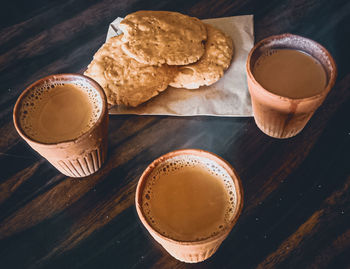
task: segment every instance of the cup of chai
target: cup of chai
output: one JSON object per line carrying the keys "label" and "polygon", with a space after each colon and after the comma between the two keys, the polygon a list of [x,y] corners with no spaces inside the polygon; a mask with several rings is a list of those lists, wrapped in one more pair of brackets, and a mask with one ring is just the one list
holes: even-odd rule
{"label": "cup of chai", "polygon": [[107,146],[108,113],[106,97],[104,91],[98,83],[91,79],[85,76],[77,74],[57,74],[43,78],[35,82],[25,89],[16,102],[13,113],[13,118],[15,127],[20,136],[35,150],[52,164],[56,168],[62,173],[71,177],[84,177],[92,174],[99,170],[106,158]]}
{"label": "cup of chai", "polygon": [[337,72],[336,65],[331,55],[323,46],[312,40],[300,36],[289,34],[283,34],[281,35],[271,36],[257,43],[250,52],[248,56],[246,65],[248,86],[251,98],[255,123],[262,132],[272,137],[279,138],[288,138],[297,135],[305,126],[316,110],[320,106],[335,83]]}
{"label": "cup of chai", "polygon": [[157,242],[162,245],[167,252],[178,260],[188,263],[197,263],[207,259],[213,255],[230,232],[237,221],[243,206],[243,192],[241,182],[236,172],[229,163],[213,153],[197,149],[182,149],[165,154],[154,161],[149,165],[140,177],[137,187],[135,199],[137,213],[143,225]]}

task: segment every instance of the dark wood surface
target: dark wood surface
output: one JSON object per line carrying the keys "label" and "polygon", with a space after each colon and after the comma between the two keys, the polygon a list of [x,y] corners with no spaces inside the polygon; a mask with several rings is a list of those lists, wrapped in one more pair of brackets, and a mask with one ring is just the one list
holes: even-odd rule
{"label": "dark wood surface", "polygon": [[[168,1],[110,0],[101,1],[83,0],[59,1],[36,0],[31,1],[7,0],[2,2],[0,14],[0,262],[0,268],[254,268],[350,268],[350,89],[350,1],[308,0],[285,1],[237,0]],[[108,161],[98,173],[83,179],[67,178],[58,172],[23,141],[15,131],[12,120],[12,112],[15,101],[24,88],[39,78],[53,73],[70,72],[82,73],[94,53],[104,41],[109,22],[118,17],[140,9],[173,10],[201,18],[254,14],[255,41],[271,35],[288,32],[305,36],[318,41],[328,49],[334,57],[338,67],[338,78],[335,86],[302,133],[291,139],[279,140],[268,137],[258,130],[252,118],[136,116],[110,116]],[[242,179],[245,197],[243,211],[238,223],[213,257],[201,264],[189,265],[175,260],[153,240],[141,226],[134,207],[134,193],[139,176],[152,160],[167,152],[182,148],[201,148],[218,154],[234,166]]]}

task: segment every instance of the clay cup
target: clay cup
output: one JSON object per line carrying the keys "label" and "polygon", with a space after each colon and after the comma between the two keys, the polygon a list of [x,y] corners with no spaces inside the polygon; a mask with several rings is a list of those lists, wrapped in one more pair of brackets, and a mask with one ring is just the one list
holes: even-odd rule
{"label": "clay cup", "polygon": [[[77,74],[58,74],[48,76],[35,82],[25,89],[16,102],[13,113],[13,118],[15,127],[20,136],[35,150],[46,159],[57,169],[63,174],[72,177],[84,177],[92,174],[99,170],[106,158],[107,150],[108,113],[106,97],[104,91],[98,83],[91,79],[85,76]],[[20,120],[21,107],[24,106],[23,101],[27,96],[32,94],[33,90],[42,87],[49,89],[50,85],[54,85],[58,83],[68,83],[82,86],[83,87],[93,89],[98,99],[102,104],[99,116],[90,129],[76,138],[66,141],[55,143],[45,143],[35,140],[27,135],[22,128]]]}
{"label": "clay cup", "polygon": [[[248,56],[246,66],[248,87],[251,98],[255,123],[261,131],[270,136],[276,138],[288,138],[297,135],[305,126],[316,110],[321,105],[334,84],[336,79],[337,71],[335,63],[331,55],[323,46],[312,40],[300,36],[289,34],[283,34],[281,35],[271,36],[257,43],[250,52]],[[326,86],[322,92],[311,97],[296,99],[289,98],[277,95],[267,90],[258,83],[252,72],[255,63],[260,56],[269,49],[293,49],[305,52],[319,61],[324,68],[327,78],[327,82]]]}
{"label": "clay cup", "polygon": [[[183,262],[190,263],[195,263],[203,261],[212,256],[227,237],[238,219],[243,207],[243,191],[240,179],[232,166],[222,158],[212,153],[203,150],[195,149],[183,149],[170,152],[153,161],[145,170],[139,179],[136,191],[135,200],[137,213],[143,225],[157,242],[164,247],[167,252],[175,258]],[[152,172],[156,168],[167,160],[178,156],[182,156],[187,155],[203,157],[215,162],[219,166],[226,170],[232,180],[234,186],[236,191],[236,206],[228,225],[218,233],[206,239],[197,241],[185,241],[175,240],[162,234],[154,228],[145,215],[143,207],[143,191]]]}

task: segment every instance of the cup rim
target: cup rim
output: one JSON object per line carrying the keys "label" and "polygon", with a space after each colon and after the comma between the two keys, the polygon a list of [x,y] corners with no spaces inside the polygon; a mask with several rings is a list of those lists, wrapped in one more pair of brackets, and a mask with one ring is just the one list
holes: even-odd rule
{"label": "cup rim", "polygon": [[[334,85],[336,80],[337,74],[337,67],[335,62],[332,56],[326,48],[317,42],[309,38],[289,33],[280,34],[269,36],[261,40],[257,43],[254,46],[250,51],[247,58],[246,64],[246,68],[247,76],[249,77],[253,84],[257,85],[262,92],[266,95],[273,98],[277,98],[283,101],[290,102],[306,101],[311,101],[319,98],[327,94]],[[300,39],[305,40],[314,44],[323,51],[329,60],[333,70],[330,76],[327,84],[325,88],[321,92],[316,95],[311,96],[303,98],[292,98],[284,96],[278,95],[267,90],[256,80],[252,72],[251,62],[251,58],[253,54],[257,48],[271,40],[288,38],[292,37]]]}
{"label": "cup rim", "polygon": [[[205,150],[199,149],[194,149],[191,148],[187,149],[181,149],[172,151],[165,154],[159,157],[149,164],[140,177],[137,186],[135,194],[135,204],[138,215],[142,223],[148,231],[153,233],[165,241],[175,244],[184,246],[199,245],[203,245],[215,241],[228,235],[237,221],[242,211],[243,207],[244,198],[243,197],[243,189],[241,180],[238,175],[235,169],[225,160],[221,157],[211,152]],[[158,164],[170,158],[180,155],[187,155],[185,154],[209,158],[214,161],[222,167],[228,172],[232,179],[236,190],[237,200],[237,204],[234,216],[229,224],[221,231],[217,234],[208,238],[202,240],[192,241],[186,241],[176,240],[165,236],[161,234],[150,225],[147,220],[143,213],[141,204],[142,198],[142,191],[149,175]]]}
{"label": "cup rim", "polygon": [[[62,73],[58,74],[54,74],[46,76],[37,80],[28,86],[24,90],[17,99],[13,111],[13,117],[14,125],[17,131],[22,138],[31,143],[37,145],[49,147],[55,147],[58,145],[64,146],[72,143],[76,143],[84,139],[92,133],[102,122],[107,111],[107,99],[104,91],[100,84],[91,78],[81,74],[73,73]],[[93,126],[87,131],[79,136],[75,138],[58,142],[47,143],[38,141],[31,138],[24,132],[20,124],[19,119],[19,109],[20,103],[25,95],[35,87],[41,83],[46,80],[56,80],[60,78],[79,78],[87,80],[98,92],[100,94],[102,101],[102,110],[99,117]]]}

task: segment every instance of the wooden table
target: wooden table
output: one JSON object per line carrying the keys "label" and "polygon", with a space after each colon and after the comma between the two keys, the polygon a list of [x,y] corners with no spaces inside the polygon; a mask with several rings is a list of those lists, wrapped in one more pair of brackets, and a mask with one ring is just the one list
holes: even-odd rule
{"label": "wooden table", "polygon": [[[349,100],[350,70],[350,1],[280,1],[243,0],[161,1],[117,1],[113,0],[95,1],[74,0],[70,1],[36,1],[7,0],[2,6],[1,14],[0,67],[1,96],[0,101],[0,268],[251,268],[348,268],[350,264],[350,155],[350,104]],[[302,133],[291,139],[277,140],[264,135],[256,126],[252,118],[137,116],[110,116],[109,141],[109,154],[107,162],[98,173],[83,179],[67,178],[58,172],[23,141],[15,131],[12,120],[12,112],[15,101],[24,88],[39,78],[54,73],[71,72],[82,73],[94,53],[104,41],[108,25],[113,19],[141,9],[173,10],[203,19],[254,13],[255,41],[271,35],[288,32],[305,36],[320,42],[332,53],[338,66],[338,78],[335,86]],[[214,256],[203,263],[190,265],[175,260],[148,235],[139,222],[134,205],[134,193],[139,176],[148,164],[160,155],[179,148],[200,148],[220,155],[234,166],[242,179],[245,197],[243,212],[237,224]]]}

